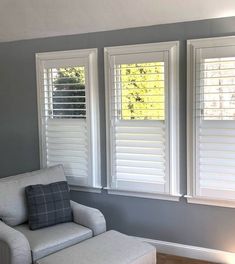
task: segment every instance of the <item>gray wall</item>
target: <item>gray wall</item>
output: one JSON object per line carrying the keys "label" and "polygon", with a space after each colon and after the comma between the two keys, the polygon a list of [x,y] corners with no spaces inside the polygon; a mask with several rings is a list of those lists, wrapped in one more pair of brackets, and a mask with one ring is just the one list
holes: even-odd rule
{"label": "gray wall", "polygon": [[[105,114],[104,103],[105,97],[104,90],[103,47],[109,46],[179,40],[181,41],[180,48],[180,151],[181,189],[182,193],[186,193],[186,39],[232,35],[235,35],[235,17],[231,18],[181,23],[112,31],[79,35],[3,43],[0,44],[0,177],[6,176],[39,168],[39,157],[36,90],[35,53],[40,52],[86,48],[99,48],[99,86],[100,96],[101,130],[102,180],[105,185],[106,172],[105,161]],[[208,206],[187,204],[183,197],[180,202],[174,202],[109,195],[104,192],[99,194],[72,192],[73,199],[82,203],[99,208],[106,216],[108,227],[133,235],[174,242],[231,251],[235,251],[235,209],[223,208]]]}

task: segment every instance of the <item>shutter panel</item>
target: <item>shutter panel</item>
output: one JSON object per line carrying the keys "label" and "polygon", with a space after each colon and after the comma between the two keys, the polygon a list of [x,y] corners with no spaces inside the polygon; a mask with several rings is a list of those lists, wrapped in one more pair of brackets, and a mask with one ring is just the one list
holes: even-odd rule
{"label": "shutter panel", "polygon": [[85,120],[69,120],[63,119],[59,120],[51,118],[46,119],[46,131],[47,153],[47,162],[48,166],[52,166],[56,164],[63,164],[65,172],[68,177],[87,177],[88,173],[88,150],[87,125]]}
{"label": "shutter panel", "polygon": [[116,173],[116,180],[117,187],[124,188],[128,186],[131,188],[135,183],[135,189],[141,191],[141,190],[146,191],[145,188],[149,191],[154,192],[165,192],[165,172],[166,168],[165,153],[165,126],[163,121],[158,122],[150,121],[139,122],[139,124],[131,124],[136,121],[120,121],[115,124],[114,130],[115,132],[115,141],[113,169]]}
{"label": "shutter panel", "polygon": [[201,196],[220,199],[235,199],[235,109],[235,51],[234,46],[230,48],[228,47],[204,48],[198,49],[196,53],[196,92],[195,96],[196,100],[196,109],[195,113],[196,117],[196,133],[195,135],[196,155],[195,159],[196,163],[196,195]]}
{"label": "shutter panel", "polygon": [[[42,108],[43,112],[41,117],[43,126],[44,136],[44,146],[46,150],[45,159],[46,165],[50,166],[58,164],[63,164],[66,175],[70,184],[88,185],[89,181],[89,143],[88,119],[87,102],[86,71],[85,66],[78,65],[71,67],[68,66],[64,68],[60,67],[44,68],[43,89],[42,95],[44,104]],[[49,64],[54,64],[51,60]]]}
{"label": "shutter panel", "polygon": [[167,101],[167,89],[168,85],[167,72],[167,52],[158,52],[145,55],[142,53],[138,54],[116,55],[111,58],[109,68],[111,78],[110,97],[111,139],[111,169],[112,177],[111,188],[125,190],[140,192],[161,193],[169,193],[168,166],[167,118],[167,108],[165,105]]}

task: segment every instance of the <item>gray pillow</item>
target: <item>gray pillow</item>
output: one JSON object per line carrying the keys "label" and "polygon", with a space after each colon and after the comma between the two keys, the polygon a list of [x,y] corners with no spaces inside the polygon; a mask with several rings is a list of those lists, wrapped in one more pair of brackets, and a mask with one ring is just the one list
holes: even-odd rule
{"label": "gray pillow", "polygon": [[60,181],[62,182],[57,182],[46,185],[30,185],[25,188],[26,199],[28,210],[28,215],[29,229],[34,230],[66,222],[72,222],[72,211],[70,203],[70,196],[69,189],[68,185],[66,181]]}

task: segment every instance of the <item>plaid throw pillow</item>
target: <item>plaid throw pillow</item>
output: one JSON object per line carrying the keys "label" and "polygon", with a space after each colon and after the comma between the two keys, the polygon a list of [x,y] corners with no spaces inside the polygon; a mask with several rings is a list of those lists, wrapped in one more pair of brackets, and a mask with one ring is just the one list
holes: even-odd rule
{"label": "plaid throw pillow", "polygon": [[26,198],[28,209],[29,229],[33,230],[61,223],[68,222],[72,221],[72,211],[70,203],[70,195],[68,185],[66,181],[60,181],[62,182],[57,182],[46,185],[33,185],[25,187]]}

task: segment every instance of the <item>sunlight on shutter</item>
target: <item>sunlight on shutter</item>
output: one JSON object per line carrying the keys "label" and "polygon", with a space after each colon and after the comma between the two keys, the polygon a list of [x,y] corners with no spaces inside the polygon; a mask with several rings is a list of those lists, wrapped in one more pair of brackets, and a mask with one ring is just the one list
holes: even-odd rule
{"label": "sunlight on shutter", "polygon": [[220,193],[220,198],[230,197],[235,198],[234,194],[228,192],[235,190],[235,103],[235,57],[222,57],[220,58],[213,58],[201,59],[199,64],[197,74],[196,90],[197,140],[197,174],[200,180],[200,188],[197,193],[206,196],[218,196],[218,190],[227,192],[226,194]]}
{"label": "sunlight on shutter", "polygon": [[164,66],[164,62],[153,62],[149,63],[127,64],[117,65],[116,64],[114,72],[115,74],[114,79],[116,92],[116,102],[114,110],[119,110],[120,107],[119,118],[125,120],[131,119],[134,120],[164,120],[165,116],[165,101]]}

